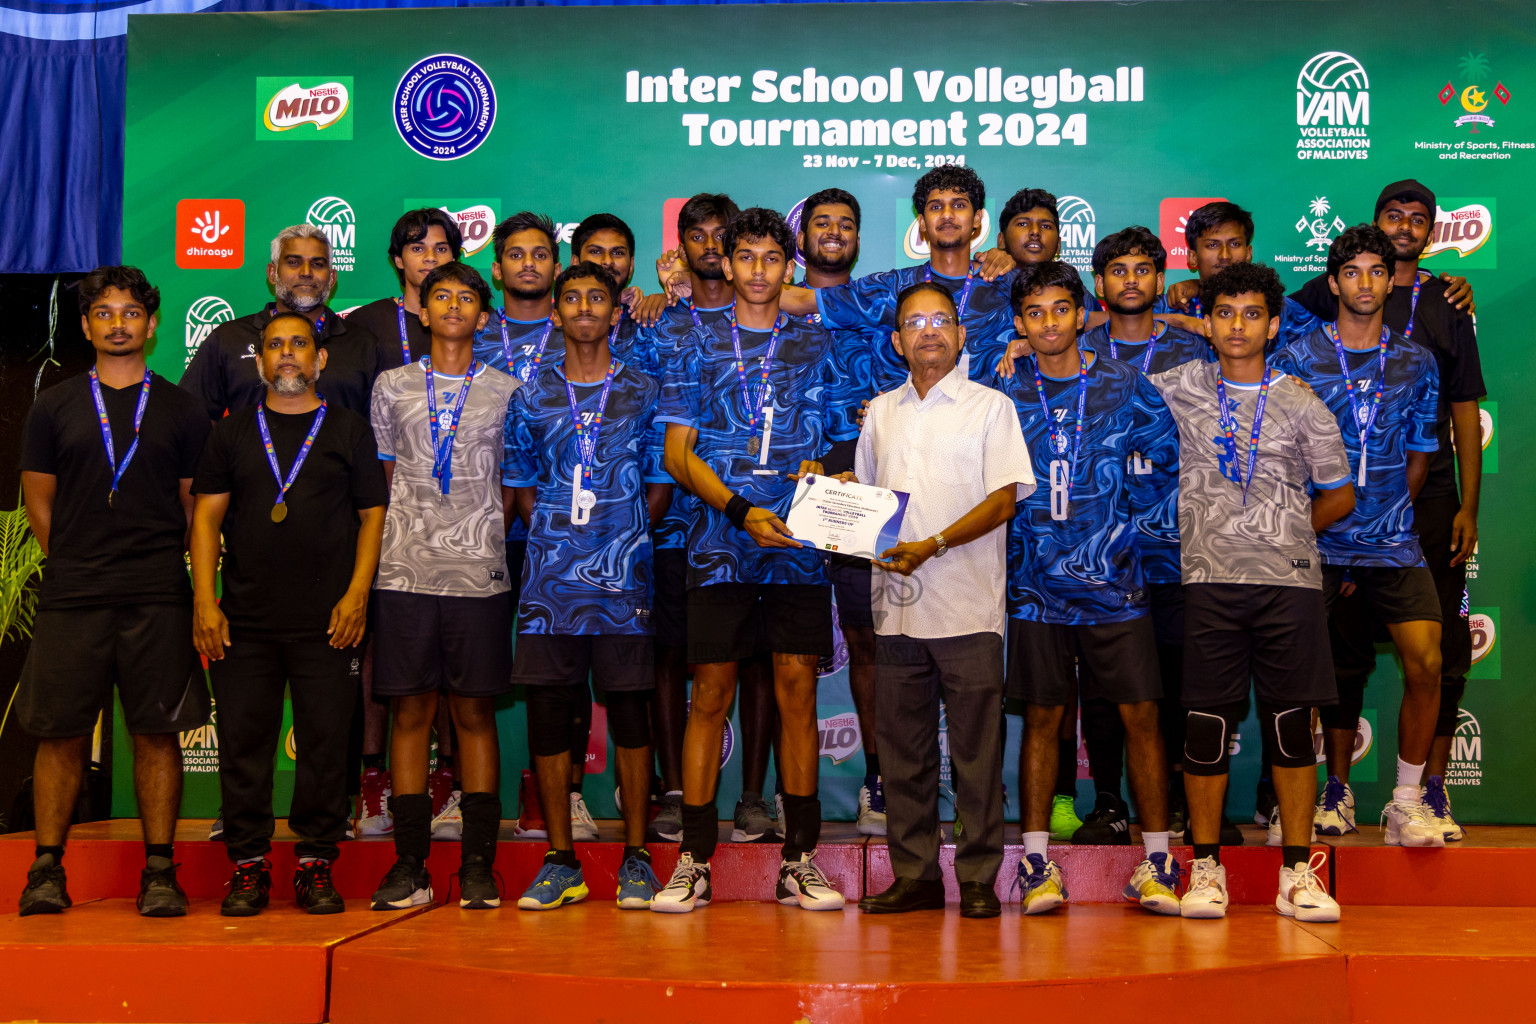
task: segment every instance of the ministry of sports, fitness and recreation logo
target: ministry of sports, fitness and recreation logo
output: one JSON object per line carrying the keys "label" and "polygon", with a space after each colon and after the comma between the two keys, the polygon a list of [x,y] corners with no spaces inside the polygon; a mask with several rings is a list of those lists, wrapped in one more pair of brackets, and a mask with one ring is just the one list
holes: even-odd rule
{"label": "ministry of sports, fitness and recreation logo", "polygon": [[1458,76],[1463,85],[1449,79],[1437,94],[1441,104],[1448,107],[1454,99],[1459,99],[1460,114],[1453,121],[1454,126],[1468,128],[1470,134],[1480,134],[1482,128],[1492,128],[1496,123],[1489,109],[1490,96],[1506,107],[1511,102],[1511,94],[1501,79],[1496,79],[1493,87],[1489,90],[1487,83],[1491,76],[1487,55],[1469,53],[1458,61]]}
{"label": "ministry of sports, fitness and recreation logo", "polygon": [[194,301],[188,309],[185,319],[185,364],[189,364],[201,344],[219,324],[235,319],[234,311],[228,302],[217,296],[204,296]]}
{"label": "ministry of sports, fitness and recreation logo", "polygon": [[1058,227],[1060,243],[1059,259],[1084,272],[1092,272],[1092,252],[1096,246],[1096,217],[1093,209],[1086,199],[1068,194],[1058,200]]}
{"label": "ministry of sports, fitness and recreation logo", "polygon": [[353,138],[351,98],[353,78],[340,76],[324,78],[299,78],[257,77],[256,82],[256,113],[255,136],[256,140],[349,140]]}
{"label": "ministry of sports, fitness and recreation logo", "polygon": [[1480,722],[1469,710],[1462,708],[1459,712],[1458,721],[1453,733],[1449,762],[1445,778],[1447,784],[1474,786],[1480,785],[1482,776],[1481,765],[1483,750]]}
{"label": "ministry of sports, fitness and recreation logo", "polygon": [[1299,160],[1368,159],[1370,143],[1368,128],[1370,121],[1368,74],[1362,64],[1349,54],[1338,51],[1325,51],[1310,58],[1299,72],[1296,85],[1296,120],[1299,130],[1296,152]]}
{"label": "ministry of sports, fitness and recreation logo", "polygon": [[496,96],[490,77],[476,64],[467,58],[452,54],[437,54],[417,62],[404,73],[396,89],[393,110],[396,126],[403,141],[418,154],[433,160],[458,159],[471,153],[485,141],[493,129],[496,115]]}
{"label": "ministry of sports, fitness and recreation logo", "polygon": [[[1496,202],[1492,197],[1460,198],[1447,197],[1439,201],[1427,246],[1421,258],[1426,260],[1442,255],[1441,264],[1453,263],[1459,269],[1494,269],[1497,265],[1497,245],[1493,244]],[[1448,258],[1454,252],[1455,259]]]}
{"label": "ministry of sports, fitness and recreation logo", "polygon": [[315,200],[306,211],[305,222],[321,228],[330,243],[332,268],[337,271],[350,271],[356,267],[356,218],[352,207],[343,199],[332,195]]}
{"label": "ministry of sports, fitness and recreation logo", "polygon": [[860,749],[862,739],[857,714],[851,711],[818,720],[819,756],[830,758],[834,765],[842,764],[849,759]]}
{"label": "ministry of sports, fitness and recreation logo", "polygon": [[1344,230],[1347,224],[1333,212],[1331,201],[1325,196],[1317,195],[1307,204],[1306,213],[1299,218],[1295,225],[1295,230],[1304,240],[1306,252],[1275,253],[1271,260],[1275,265],[1288,267],[1291,273],[1311,276],[1326,269],[1327,252],[1335,235]]}

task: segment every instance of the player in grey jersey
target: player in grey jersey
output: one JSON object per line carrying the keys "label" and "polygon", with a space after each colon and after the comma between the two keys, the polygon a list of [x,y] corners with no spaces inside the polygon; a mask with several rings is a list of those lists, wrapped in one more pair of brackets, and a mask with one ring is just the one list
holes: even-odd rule
{"label": "player in grey jersey", "polygon": [[1184,917],[1223,917],[1228,901],[1217,833],[1228,774],[1230,739],[1243,713],[1251,676],[1256,688],[1260,726],[1274,737],[1274,780],[1279,800],[1284,849],[1276,906],[1282,914],[1309,921],[1336,921],[1340,911],[1319,874],[1327,854],[1308,852],[1316,780],[1311,725],[1312,708],[1337,702],[1328,644],[1316,532],[1347,515],[1355,504],[1350,468],[1337,423],[1319,398],[1266,365],[1264,347],[1278,332],[1284,291],[1273,269],[1241,262],[1214,274],[1204,285],[1205,333],[1218,353],[1219,363],[1189,362],[1150,378],[1163,394],[1180,432],[1179,523],[1182,575],[1186,588],[1184,702],[1187,712],[1184,766],[1194,858],[1181,910]]}

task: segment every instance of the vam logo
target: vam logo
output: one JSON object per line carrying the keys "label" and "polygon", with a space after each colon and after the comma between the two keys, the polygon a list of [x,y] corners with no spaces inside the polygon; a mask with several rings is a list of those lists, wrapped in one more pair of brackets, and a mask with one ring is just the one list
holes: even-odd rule
{"label": "vam logo", "polygon": [[1477,786],[1481,783],[1481,762],[1483,751],[1480,723],[1470,711],[1462,707],[1453,735],[1448,767],[1445,780],[1449,784]]}
{"label": "vam logo", "polygon": [[257,114],[255,136],[257,140],[350,140],[353,136],[350,100],[353,79],[349,77],[317,78],[287,78],[259,77],[256,81]]}
{"label": "vam logo", "polygon": [[305,216],[306,222],[322,229],[330,243],[332,250],[332,267],[337,271],[350,271],[356,267],[356,218],[352,207],[343,199],[332,195],[315,200],[310,206]]}
{"label": "vam logo", "polygon": [[1296,86],[1296,122],[1300,130],[1297,146],[1297,159],[1367,159],[1370,142],[1367,129],[1370,123],[1368,76],[1362,64],[1353,57],[1340,51],[1325,51],[1309,59],[1299,73]]}
{"label": "vam logo", "polygon": [[1058,203],[1058,227],[1060,239],[1059,259],[1074,266],[1078,270],[1087,272],[1092,270],[1092,254],[1096,244],[1096,218],[1094,210],[1086,199],[1069,195],[1061,197]]}
{"label": "vam logo", "polygon": [[235,314],[229,303],[217,296],[205,296],[198,299],[189,307],[185,319],[185,363],[189,364],[199,347],[217,325],[235,319]]}

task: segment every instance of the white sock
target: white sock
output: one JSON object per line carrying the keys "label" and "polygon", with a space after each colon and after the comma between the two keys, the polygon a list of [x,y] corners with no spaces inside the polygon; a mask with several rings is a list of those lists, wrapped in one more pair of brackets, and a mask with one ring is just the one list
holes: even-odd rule
{"label": "white sock", "polygon": [[1394,791],[1394,799],[1412,800],[1418,798],[1418,792],[1425,767],[1423,763],[1415,765],[1407,763],[1398,755],[1397,766],[1396,785]]}
{"label": "white sock", "polygon": [[673,796],[682,797],[682,791],[680,790],[672,791],[674,790],[667,790],[665,796]]}
{"label": "white sock", "polygon": [[1038,855],[1044,858],[1048,858],[1048,847],[1050,835],[1048,831],[1039,831],[1035,832],[1024,832],[1022,837],[1024,844],[1026,856],[1033,855]]}
{"label": "white sock", "polygon": [[1169,853],[1169,831],[1155,832],[1143,831],[1141,834],[1146,855],[1149,857],[1160,852],[1166,857]]}

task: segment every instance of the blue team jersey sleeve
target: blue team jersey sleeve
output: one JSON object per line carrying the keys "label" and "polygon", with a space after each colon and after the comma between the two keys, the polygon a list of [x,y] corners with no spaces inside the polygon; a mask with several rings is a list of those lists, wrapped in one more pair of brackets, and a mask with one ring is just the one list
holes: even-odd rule
{"label": "blue team jersey sleeve", "polygon": [[504,434],[504,446],[502,484],[507,487],[531,487],[537,485],[537,452],[530,425],[528,397],[534,389],[529,386],[517,390],[510,399]]}
{"label": "blue team jersey sleeve", "polygon": [[699,347],[702,343],[702,331],[696,328],[682,342],[677,353],[669,362],[662,384],[656,419],[661,424],[673,423],[696,427],[699,423],[701,394]]}
{"label": "blue team jersey sleeve", "polygon": [[1294,299],[1288,296],[1284,301],[1281,314],[1281,321],[1277,337],[1269,344],[1270,353],[1280,352],[1323,326],[1323,321],[1304,307]]}
{"label": "blue team jersey sleeve", "polygon": [[815,295],[822,325],[831,330],[849,330],[866,329],[883,325],[889,328],[894,325],[896,290],[893,286],[894,272],[886,271],[865,276],[836,287],[816,289]]}
{"label": "blue team jersey sleeve", "polygon": [[1438,451],[1437,416],[1440,385],[1438,365],[1433,356],[1423,360],[1424,367],[1414,392],[1408,429],[1407,448],[1413,451],[1432,453]]}
{"label": "blue team jersey sleeve", "polygon": [[1156,544],[1177,546],[1179,540],[1177,522],[1178,479],[1180,458],[1177,426],[1158,389],[1147,379],[1138,375],[1133,400],[1132,441],[1139,460],[1131,476],[1130,503],[1136,536],[1148,538]]}

